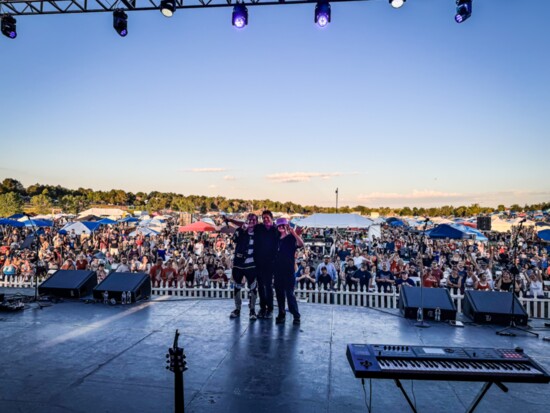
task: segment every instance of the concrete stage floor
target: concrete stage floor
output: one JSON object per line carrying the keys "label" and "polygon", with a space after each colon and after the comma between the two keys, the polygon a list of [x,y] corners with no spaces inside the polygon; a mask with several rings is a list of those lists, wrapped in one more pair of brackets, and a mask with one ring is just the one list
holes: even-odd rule
{"label": "concrete stage floor", "polygon": [[[173,412],[173,374],[165,369],[165,355],[172,342],[177,327],[182,334],[179,344],[184,347],[189,366],[185,376],[185,412],[262,413],[367,412],[361,381],[354,378],[345,355],[346,343],[419,344],[488,347],[521,347],[546,368],[550,370],[550,343],[529,336],[503,337],[494,334],[500,327],[468,325],[464,328],[455,328],[443,323],[434,324],[428,329],[416,329],[413,321],[402,318],[398,312],[300,303],[302,326],[293,326],[289,316],[285,325],[276,325],[273,320],[261,320],[251,323],[246,316],[232,321],[228,316],[233,307],[232,301],[183,300],[170,297],[161,297],[128,306],[113,306],[66,301],[41,309],[32,304],[30,308],[18,313],[0,313],[0,412],[66,413],[71,412]],[[425,381],[414,381],[417,408],[422,412],[464,412],[483,383]],[[478,407],[478,412],[547,412],[550,405],[550,386],[543,384],[510,384],[508,394],[493,386]],[[392,380],[372,380],[374,412],[406,412],[411,410]],[[543,325],[542,319],[531,323],[535,328]],[[403,381],[405,388],[410,392],[412,382]],[[541,330],[541,337],[550,333]]]}

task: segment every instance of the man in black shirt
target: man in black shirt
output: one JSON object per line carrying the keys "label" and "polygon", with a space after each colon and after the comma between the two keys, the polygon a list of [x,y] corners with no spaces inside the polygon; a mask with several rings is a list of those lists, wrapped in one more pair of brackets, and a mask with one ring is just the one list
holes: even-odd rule
{"label": "man in black shirt", "polygon": [[270,210],[266,210],[262,212],[262,224],[257,224],[254,229],[256,242],[254,256],[257,267],[258,281],[258,287],[260,302],[260,310],[257,317],[271,319],[273,310],[273,286],[274,264],[279,238],[279,234],[273,223],[273,216]]}
{"label": "man in black shirt", "polygon": [[254,258],[255,244],[255,234],[254,230],[257,223],[257,216],[254,214],[249,214],[247,218],[246,226],[237,229],[233,237],[235,245],[235,252],[232,272],[232,276],[234,283],[234,291],[235,309],[230,315],[231,319],[239,317],[242,303],[241,293],[243,278],[246,278],[250,293],[250,321],[258,319],[255,312],[255,306],[257,291],[256,271],[257,271]]}
{"label": "man in black shirt", "polygon": [[[346,284],[347,286],[356,285],[356,282],[353,282],[352,279],[353,276],[358,269],[354,264],[354,261],[352,257],[348,257],[346,263],[344,267],[345,278]],[[340,285],[340,280],[338,280],[338,281]]]}
{"label": "man in black shirt", "polygon": [[363,261],[360,268],[354,274],[350,276],[350,279],[346,281],[348,285],[354,285],[357,289],[357,285],[363,291],[365,288],[370,289],[372,286],[372,277],[370,272],[366,261]]}

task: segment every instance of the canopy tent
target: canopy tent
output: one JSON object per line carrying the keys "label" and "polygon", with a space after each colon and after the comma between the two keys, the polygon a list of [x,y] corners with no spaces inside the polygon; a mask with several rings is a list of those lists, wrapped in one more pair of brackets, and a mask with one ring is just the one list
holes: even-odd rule
{"label": "canopy tent", "polygon": [[90,208],[90,209],[83,211],[79,214],[79,217],[83,217],[89,215],[95,215],[101,217],[105,217],[120,218],[127,214],[126,212],[120,209],[114,208]]}
{"label": "canopy tent", "polygon": [[441,224],[431,230],[427,231],[426,234],[431,238],[438,238],[461,239],[474,239],[481,241],[487,241],[487,238],[480,232],[476,230],[462,225],[456,224]]}
{"label": "canopy tent", "polygon": [[465,221],[459,221],[456,223],[467,227],[468,227],[472,228],[477,229],[477,222],[467,221],[463,220]]}
{"label": "canopy tent", "polygon": [[546,229],[539,231],[537,234],[540,239],[544,241],[550,242],[550,229]]}
{"label": "canopy tent", "polygon": [[381,226],[376,224],[374,224],[369,227],[367,236],[370,241],[373,241],[374,238],[380,239],[381,235]]}
{"label": "canopy tent", "polygon": [[6,218],[17,220],[18,220],[24,217],[26,217],[26,215],[21,213],[16,213],[18,214],[14,214]]}
{"label": "canopy tent", "polygon": [[144,236],[158,235],[160,233],[148,227],[139,227],[139,228],[129,234],[130,237],[134,237],[140,235],[140,234]]}
{"label": "canopy tent", "polygon": [[491,230],[497,232],[501,233],[511,231],[512,223],[508,221],[500,219],[501,218],[493,218],[491,222]]}
{"label": "canopy tent", "polygon": [[316,228],[369,228],[373,223],[373,221],[356,214],[334,214],[321,213],[317,214],[314,214],[304,219],[297,221],[296,225],[301,227]]}
{"label": "canopy tent", "polygon": [[202,217],[201,222],[203,222],[207,224],[215,227],[216,225],[214,221],[210,218],[205,217],[207,218],[203,218]]}
{"label": "canopy tent", "polygon": [[180,226],[178,230],[178,232],[203,232],[216,231],[216,227],[204,222],[199,221],[185,226]]}
{"label": "canopy tent", "polygon": [[26,226],[25,225],[25,224],[14,219],[5,218],[1,218],[3,219],[0,219],[0,226],[22,227]]}
{"label": "canopy tent", "polygon": [[90,222],[85,221],[81,222],[76,222],[70,223],[66,225],[59,231],[61,234],[65,234],[74,231],[76,235],[80,235],[83,233],[90,234],[99,228],[100,224],[96,222]]}
{"label": "canopy tent", "polygon": [[122,223],[132,223],[140,221],[138,220],[140,219],[130,216],[128,216],[124,218],[117,221],[117,222]]}
{"label": "canopy tent", "polygon": [[91,214],[87,215],[81,215],[75,220],[82,222],[97,222],[101,220],[102,218],[99,216]]}
{"label": "canopy tent", "polygon": [[234,233],[235,233],[236,229],[238,228],[231,224],[227,225],[222,226],[219,232],[222,234],[226,234],[230,235]]}
{"label": "canopy tent", "polygon": [[38,228],[47,227],[51,227],[53,226],[53,222],[48,220],[32,219],[28,219],[25,221],[23,221],[24,226],[29,227],[33,227],[33,226]]}
{"label": "canopy tent", "polygon": [[117,223],[117,221],[107,218],[105,218],[98,221],[97,222],[98,224],[103,225],[112,225]]}

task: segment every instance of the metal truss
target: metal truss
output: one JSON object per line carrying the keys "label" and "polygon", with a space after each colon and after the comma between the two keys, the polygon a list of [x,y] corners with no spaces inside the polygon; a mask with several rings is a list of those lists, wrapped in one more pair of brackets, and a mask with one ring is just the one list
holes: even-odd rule
{"label": "metal truss", "polygon": [[[121,9],[127,11],[159,10],[161,0],[46,0],[0,0],[0,14],[19,15],[73,14],[79,13],[112,12],[117,9]],[[176,5],[176,9],[211,8],[222,7],[233,7],[237,2],[237,0],[186,0],[185,5],[183,0],[175,0]],[[250,0],[238,2],[250,6],[301,4],[316,4],[318,0]],[[368,0],[330,0],[330,3],[360,1],[370,1]]]}

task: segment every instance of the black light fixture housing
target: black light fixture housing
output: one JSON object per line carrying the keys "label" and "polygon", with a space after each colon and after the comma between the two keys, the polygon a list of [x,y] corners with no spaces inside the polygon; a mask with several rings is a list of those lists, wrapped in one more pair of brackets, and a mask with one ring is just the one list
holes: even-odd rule
{"label": "black light fixture housing", "polygon": [[16,24],[16,20],[13,16],[9,15],[5,15],[1,17],[1,24],[0,22],[1,30],[2,34],[11,39],[15,39],[17,37]]}
{"label": "black light fixture housing", "polygon": [[472,14],[472,0],[456,0],[456,5],[457,5],[456,9],[455,20],[457,23],[461,23],[468,19]]}
{"label": "black light fixture housing", "polygon": [[175,12],[176,9],[176,5],[175,0],[162,0],[160,6],[160,10],[162,14],[166,17],[172,17]]}
{"label": "black light fixture housing", "polygon": [[126,13],[122,9],[118,9],[113,12],[113,27],[118,34],[122,37],[124,37],[128,34],[127,21],[128,17]]}

